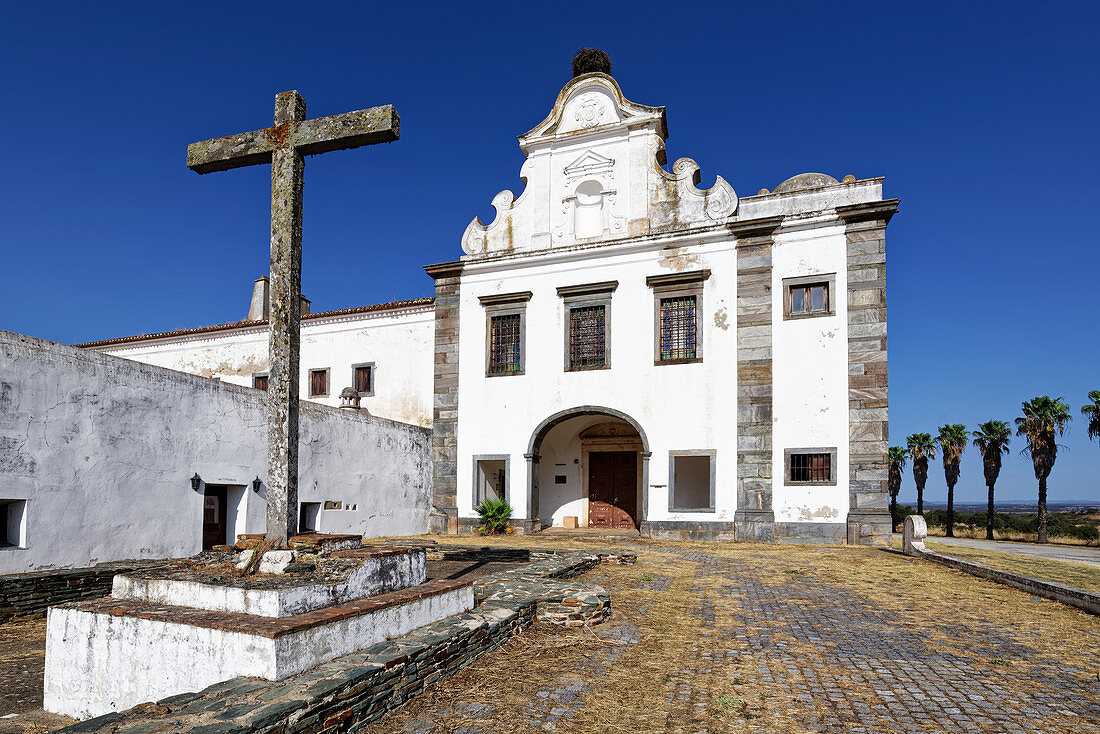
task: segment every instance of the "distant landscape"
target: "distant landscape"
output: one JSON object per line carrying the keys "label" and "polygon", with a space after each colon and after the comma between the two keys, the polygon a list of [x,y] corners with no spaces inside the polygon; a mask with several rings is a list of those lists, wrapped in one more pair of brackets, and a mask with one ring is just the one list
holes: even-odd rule
{"label": "distant landscape", "polygon": [[[1048,513],[1081,513],[1100,512],[1100,500],[1082,500],[1063,502],[1047,502]],[[1034,514],[1037,510],[1037,499],[1030,500],[1011,500],[1005,501],[995,500],[995,512],[1007,514]],[[954,506],[956,512],[963,513],[985,512],[987,508],[987,503],[960,503],[956,502]],[[924,504],[926,508],[937,509],[946,509],[947,503],[926,500]],[[915,505],[915,502],[902,502],[898,503]]]}

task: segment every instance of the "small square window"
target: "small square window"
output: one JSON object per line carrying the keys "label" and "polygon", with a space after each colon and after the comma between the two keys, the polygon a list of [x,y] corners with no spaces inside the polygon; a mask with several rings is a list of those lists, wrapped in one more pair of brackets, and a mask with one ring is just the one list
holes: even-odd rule
{"label": "small square window", "polygon": [[789,449],[785,451],[785,477],[786,483],[791,485],[836,484],[836,463],[837,453],[835,448],[817,448],[813,449]]}
{"label": "small square window", "polygon": [[689,450],[687,451],[672,451],[669,455],[669,511],[680,512],[713,512],[715,504],[715,466],[716,450]]}
{"label": "small square window", "polygon": [[8,500],[0,499],[0,549],[26,547],[26,500]]}
{"label": "small square window", "polygon": [[521,327],[522,320],[520,312],[490,317],[489,363],[488,370],[489,374],[513,374],[521,372],[522,368],[521,357],[521,346],[522,342]]}
{"label": "small square window", "polygon": [[605,324],[606,306],[602,305],[582,306],[569,309],[569,368],[575,370],[579,370],[602,367],[606,364],[606,353]]}
{"label": "small square window", "polygon": [[269,376],[265,373],[255,373],[253,376],[253,387],[267,392],[269,383]]}
{"label": "small square window", "polygon": [[835,275],[814,276],[784,279],[784,319],[792,319],[835,315]]}
{"label": "small square window", "polygon": [[309,397],[323,397],[328,396],[329,392],[328,380],[329,370],[327,367],[322,369],[311,369],[309,372]]}
{"label": "small square window", "polygon": [[360,397],[366,397],[373,396],[375,389],[375,384],[374,363],[363,363],[352,366],[352,385]]}

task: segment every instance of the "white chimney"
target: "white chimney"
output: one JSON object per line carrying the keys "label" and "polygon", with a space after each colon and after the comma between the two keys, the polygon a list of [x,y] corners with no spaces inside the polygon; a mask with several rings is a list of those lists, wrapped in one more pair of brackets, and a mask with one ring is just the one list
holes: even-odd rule
{"label": "white chimney", "polygon": [[[268,320],[270,313],[270,285],[268,276],[263,276],[255,280],[249,311],[246,320]],[[306,315],[310,313],[311,301],[301,294],[300,299],[301,315]]]}

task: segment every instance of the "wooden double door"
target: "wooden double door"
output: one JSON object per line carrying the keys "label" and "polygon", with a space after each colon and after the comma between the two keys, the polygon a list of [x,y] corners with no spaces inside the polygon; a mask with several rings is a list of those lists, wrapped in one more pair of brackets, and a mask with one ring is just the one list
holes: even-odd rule
{"label": "wooden double door", "polygon": [[636,451],[602,451],[588,453],[589,527],[623,529],[636,529],[637,505],[638,455]]}

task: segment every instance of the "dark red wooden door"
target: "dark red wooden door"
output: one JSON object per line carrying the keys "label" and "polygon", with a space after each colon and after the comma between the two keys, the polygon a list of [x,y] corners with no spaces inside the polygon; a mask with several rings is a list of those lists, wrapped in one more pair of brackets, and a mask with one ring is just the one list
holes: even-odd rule
{"label": "dark red wooden door", "polygon": [[589,527],[635,529],[636,525],[637,493],[637,452],[594,452],[589,454]]}
{"label": "dark red wooden door", "polygon": [[226,544],[227,516],[227,493],[225,487],[217,487],[207,486],[205,489],[203,519],[203,549],[209,549],[216,545]]}

